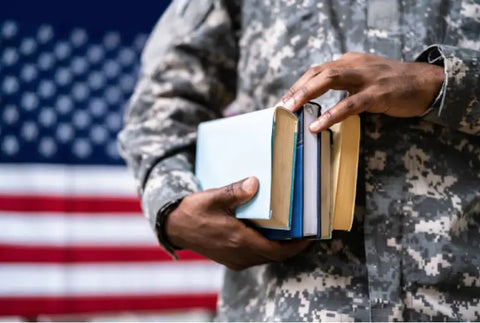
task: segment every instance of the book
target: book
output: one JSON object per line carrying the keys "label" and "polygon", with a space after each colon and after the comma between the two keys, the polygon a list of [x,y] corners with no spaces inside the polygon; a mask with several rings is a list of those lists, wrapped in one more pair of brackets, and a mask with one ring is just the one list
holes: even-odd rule
{"label": "book", "polygon": [[304,237],[303,232],[303,216],[304,212],[303,205],[303,189],[304,187],[303,182],[304,178],[303,174],[304,168],[304,143],[303,145],[304,138],[303,134],[304,128],[304,114],[303,109],[296,113],[298,120],[298,124],[296,152],[294,175],[293,204],[291,218],[291,228],[288,230],[279,230],[264,228],[260,228],[259,231],[266,237],[271,240],[292,239]]}
{"label": "book", "polygon": [[304,238],[317,239],[329,239],[333,230],[350,230],[352,226],[358,163],[360,128],[358,115],[351,117],[318,134],[312,134],[308,129],[309,124],[319,116],[320,106],[312,102],[307,104],[295,115],[281,107],[277,107],[203,123],[198,126],[196,172],[203,189],[221,187],[250,176],[256,176],[259,181],[259,190],[253,199],[236,209],[236,218],[251,220],[263,235],[272,240]]}
{"label": "book", "polygon": [[296,153],[297,123],[297,117],[287,109],[280,107],[275,107],[237,116],[204,122],[199,125],[197,137],[196,174],[204,190],[224,186],[250,176],[255,176],[259,181],[259,188],[257,194],[248,202],[236,208],[236,217],[240,219],[248,219],[258,226],[286,230],[291,229],[291,221],[294,180],[294,169]]}
{"label": "book", "polygon": [[295,167],[294,192],[291,226],[290,230],[259,229],[263,235],[272,240],[302,238],[325,239],[330,237],[331,229],[330,205],[331,195],[330,169],[331,165],[330,153],[331,145],[331,136],[329,130],[314,134],[309,131],[308,125],[319,116],[321,107],[314,102],[305,104],[296,114],[298,121],[298,129]]}
{"label": "book", "polygon": [[331,141],[331,130],[323,131],[317,134],[310,132],[308,126],[316,119],[320,116],[321,106],[313,102],[303,105],[304,115],[304,174],[304,209],[303,236],[321,239],[328,239],[331,235]]}
{"label": "book", "polygon": [[353,115],[331,127],[333,136],[332,163],[332,221],[332,230],[341,230],[350,231],[353,221],[355,201],[358,166],[360,135],[360,119],[358,115]]}
{"label": "book", "polygon": [[303,203],[304,201],[303,228],[304,236],[316,236],[319,228],[319,206],[322,202],[318,200],[318,190],[320,189],[321,175],[319,171],[320,156],[319,149],[320,148],[318,139],[319,134],[310,133],[308,126],[319,116],[320,112],[319,106],[315,104],[307,104],[302,108],[304,117],[303,130],[305,148],[304,153],[304,179],[303,183],[304,187]]}

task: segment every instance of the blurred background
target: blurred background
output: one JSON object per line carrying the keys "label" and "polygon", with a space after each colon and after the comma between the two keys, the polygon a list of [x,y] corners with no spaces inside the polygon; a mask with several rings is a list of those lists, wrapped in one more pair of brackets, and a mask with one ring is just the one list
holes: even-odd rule
{"label": "blurred background", "polygon": [[222,268],[190,252],[180,252],[180,261],[174,261],[159,248],[155,236],[141,213],[133,179],[118,154],[116,136],[122,125],[122,118],[127,101],[133,91],[139,71],[140,54],[150,31],[170,1],[140,2],[111,2],[87,0],[76,2],[55,0],[35,1],[3,1],[0,5],[0,320],[37,321],[77,320],[156,321],[207,321],[212,318],[222,278]]}

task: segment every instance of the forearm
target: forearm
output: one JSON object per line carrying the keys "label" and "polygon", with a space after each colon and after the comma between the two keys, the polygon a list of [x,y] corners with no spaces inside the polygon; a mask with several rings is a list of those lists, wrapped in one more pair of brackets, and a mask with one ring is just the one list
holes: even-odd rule
{"label": "forearm", "polygon": [[219,117],[223,108],[235,97],[237,52],[234,27],[230,13],[234,2],[211,1],[193,2],[174,1],[153,31],[142,56],[142,74],[129,104],[124,127],[118,137],[121,154],[135,174],[144,212],[154,229],[156,225],[156,215],[163,205],[174,199],[180,198],[199,189],[193,171],[193,158],[198,124],[203,121]]}
{"label": "forearm", "polygon": [[431,113],[426,118],[432,121],[444,124],[469,134],[480,135],[480,52],[474,50],[445,45],[433,45],[420,54],[416,61],[421,61],[433,63],[441,61],[444,67],[445,80],[442,90],[441,95],[438,99],[437,105]]}

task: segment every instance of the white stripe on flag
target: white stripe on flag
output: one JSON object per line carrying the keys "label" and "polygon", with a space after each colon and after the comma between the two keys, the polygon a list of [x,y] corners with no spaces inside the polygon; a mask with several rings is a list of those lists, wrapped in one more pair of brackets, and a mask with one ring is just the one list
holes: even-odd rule
{"label": "white stripe on flag", "polygon": [[25,165],[11,164],[0,164],[0,194],[4,193],[9,194],[72,195],[103,195],[126,196],[136,196],[135,186],[133,175],[129,172],[125,166],[83,166],[32,164]]}
{"label": "white stripe on flag", "polygon": [[197,261],[187,263],[167,263],[155,264],[133,263],[127,265],[123,264],[108,264],[54,265],[48,264],[0,265],[0,297],[31,296],[84,296],[107,295],[174,294],[193,294],[213,292],[218,292],[221,286],[223,275],[223,267],[215,263],[204,261]]}
{"label": "white stripe on flag", "polygon": [[32,213],[0,212],[0,243],[39,245],[117,245],[121,246],[130,245],[147,245],[158,246],[155,236],[146,219],[140,214],[132,216],[123,214],[121,215],[77,214],[42,213],[41,215]]}

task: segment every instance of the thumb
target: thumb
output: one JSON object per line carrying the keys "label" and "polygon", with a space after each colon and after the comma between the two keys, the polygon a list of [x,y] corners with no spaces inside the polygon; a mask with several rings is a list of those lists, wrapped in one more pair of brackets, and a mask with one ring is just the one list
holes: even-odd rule
{"label": "thumb", "polygon": [[228,185],[223,187],[211,190],[213,196],[212,200],[213,200],[215,204],[232,209],[246,202],[252,198],[256,194],[258,187],[258,182],[257,178],[253,177],[249,177],[242,180]]}

